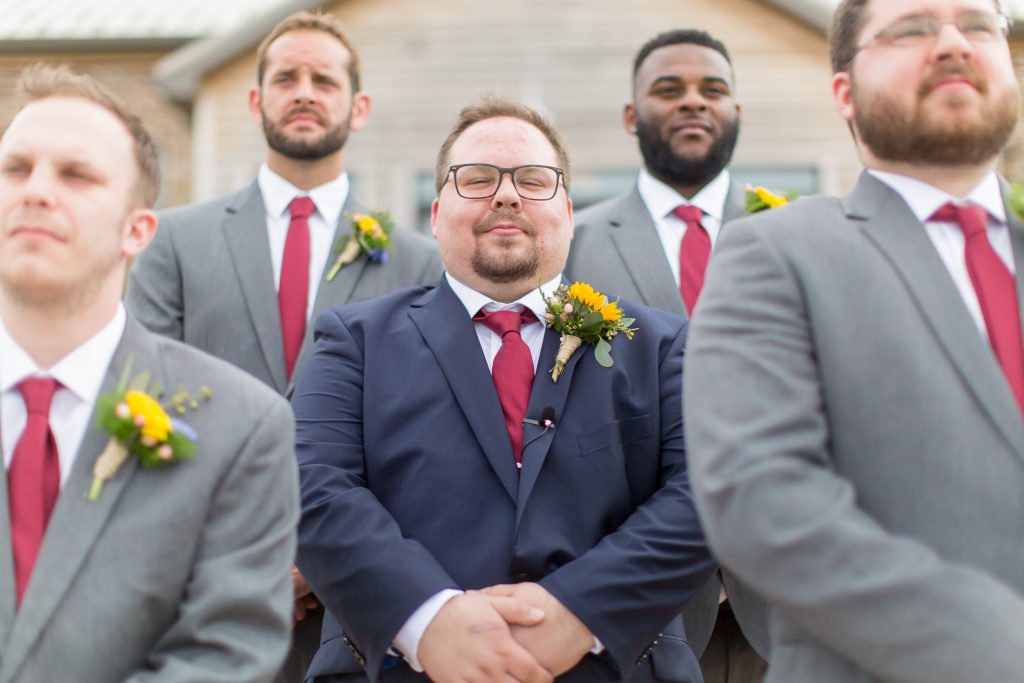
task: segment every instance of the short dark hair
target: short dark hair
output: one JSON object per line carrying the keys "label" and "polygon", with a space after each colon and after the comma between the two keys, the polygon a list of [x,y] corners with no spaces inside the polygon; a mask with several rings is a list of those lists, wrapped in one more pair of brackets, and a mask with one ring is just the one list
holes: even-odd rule
{"label": "short dark hair", "polygon": [[682,44],[690,44],[708,48],[719,52],[732,68],[732,63],[727,49],[724,44],[705,31],[697,29],[675,29],[659,34],[645,43],[635,56],[632,73],[634,81],[639,70],[646,59],[654,50],[664,47]]}
{"label": "short dark hair", "polygon": [[[870,0],[842,0],[834,13],[829,36],[830,57],[833,73],[848,71],[858,49],[857,39],[867,20],[867,8]],[[997,12],[1001,12],[1000,0],[993,0]]]}
{"label": "short dark hair", "polygon": [[517,101],[507,98],[490,95],[483,97],[480,101],[461,110],[454,125],[442,144],[437,157],[435,171],[435,188],[439,194],[448,175],[450,150],[458,138],[471,126],[487,119],[503,117],[519,119],[538,129],[548,140],[555,152],[560,166],[563,170],[563,184],[567,192],[570,184],[570,164],[565,145],[561,137],[542,113]]}
{"label": "short dark hair", "polygon": [[350,56],[347,69],[353,93],[360,91],[360,66],[358,54],[347,34],[342,23],[332,15],[302,11],[292,14],[277,24],[261,43],[257,52],[257,69],[258,85],[262,86],[263,79],[266,68],[266,54],[271,44],[286,33],[299,30],[319,31],[334,37],[348,52]]}
{"label": "short dark hair", "polygon": [[143,207],[152,208],[159,194],[161,178],[158,149],[153,139],[144,126],[141,118],[129,110],[120,98],[96,79],[88,75],[75,72],[65,65],[56,66],[42,62],[38,62],[24,69],[18,83],[18,95],[22,102],[19,111],[32,102],[52,97],[70,97],[84,99],[98,105],[113,114],[125,127],[133,141],[134,154],[138,167],[137,196]]}

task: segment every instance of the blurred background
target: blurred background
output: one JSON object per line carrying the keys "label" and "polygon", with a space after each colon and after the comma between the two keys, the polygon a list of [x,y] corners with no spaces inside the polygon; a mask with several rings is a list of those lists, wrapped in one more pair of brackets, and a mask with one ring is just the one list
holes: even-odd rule
{"label": "blurred background", "polygon": [[[340,16],[360,54],[364,86],[374,102],[368,127],[348,138],[346,161],[357,194],[374,209],[390,209],[399,224],[425,229],[433,196],[432,168],[436,151],[459,110],[485,91],[512,96],[546,112],[566,137],[574,167],[572,194],[577,209],[627,189],[641,162],[635,139],[622,129],[621,109],[630,96],[631,63],[638,48],[657,33],[674,28],[702,28],[726,43],[736,71],[736,95],[743,108],[740,138],[732,166],[735,177],[784,191],[842,193],[852,187],[860,168],[848,131],[832,107],[826,32],[836,0],[504,0],[338,0],[334,2],[283,0],[0,0],[0,126],[11,117],[13,88],[22,66],[40,60],[65,63],[106,81],[142,115],[160,143],[165,177],[159,205],[165,207],[219,196],[250,183],[263,156],[263,136],[246,107],[247,92],[255,83],[257,44],[279,20],[298,10],[319,10]],[[1024,140],[1019,129],[1003,158],[1003,172],[1012,179],[1024,179]],[[1019,70],[1024,39],[1024,0],[1003,1],[1004,12],[1018,20],[1010,41]]]}

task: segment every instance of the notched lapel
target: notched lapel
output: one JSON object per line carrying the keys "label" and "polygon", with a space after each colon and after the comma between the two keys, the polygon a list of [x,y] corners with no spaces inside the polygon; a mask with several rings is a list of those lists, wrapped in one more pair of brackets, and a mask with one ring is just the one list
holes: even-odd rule
{"label": "notched lapel", "polygon": [[479,344],[473,323],[465,308],[443,277],[440,285],[415,303],[409,314],[442,370],[458,403],[490,464],[510,497],[516,501],[519,484],[515,460],[498,397]]}
{"label": "notched lapel", "polygon": [[[95,428],[95,408],[88,428],[69,475],[62,488],[48,526],[32,576],[9,636],[3,670],[12,676],[24,657],[31,649],[66,593],[105,525],[123,492],[135,474],[138,460],[130,456],[113,479],[105,483],[99,499],[93,502],[88,499],[95,460],[109,439],[109,435]],[[167,387],[155,341],[134,319],[129,318],[124,334],[105,376],[102,392],[111,391],[116,385],[129,357],[133,358],[133,372],[149,370],[161,386]]]}
{"label": "notched lapel", "polygon": [[[15,616],[16,608],[13,554],[11,543],[9,511],[9,504],[7,491],[6,468],[0,466],[0,540],[0,604],[0,654],[8,650],[6,646]],[[0,655],[0,669],[2,669],[3,657]]]}
{"label": "notched lapel", "polygon": [[257,339],[278,391],[283,392],[287,386],[281,326],[266,228],[266,211],[256,182],[242,191],[228,208],[221,226],[253,324]]}
{"label": "notched lapel", "polygon": [[854,191],[844,203],[847,216],[860,222],[865,235],[880,249],[906,284],[928,323],[960,374],[965,384],[1019,455],[1024,458],[1024,426],[1020,412],[994,355],[978,331],[943,263],[919,221],[898,194],[870,175],[864,174]]}
{"label": "notched lapel", "polygon": [[560,334],[549,328],[545,335],[526,415],[529,419],[538,420],[546,407],[553,407],[555,427],[545,432],[542,426],[526,424],[524,430],[524,444],[529,443],[524,449],[517,501],[516,526],[517,530],[530,495],[550,450],[559,421],[562,416],[577,364],[584,355],[594,352],[590,344],[582,344],[568,361],[557,382],[551,380],[550,371],[554,365],[560,340]]}
{"label": "notched lapel", "polygon": [[654,223],[635,186],[633,191],[624,198],[610,220],[612,239],[630,276],[641,295],[642,303],[686,317],[686,312]]}

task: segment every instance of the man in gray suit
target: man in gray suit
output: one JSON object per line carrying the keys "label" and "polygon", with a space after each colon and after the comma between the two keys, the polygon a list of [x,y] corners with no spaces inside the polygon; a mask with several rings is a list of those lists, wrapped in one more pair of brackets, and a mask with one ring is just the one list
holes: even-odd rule
{"label": "man in gray suit", "polygon": [[[582,280],[611,295],[636,300],[685,317],[697,298],[712,244],[724,223],[744,215],[744,190],[730,179],[728,165],[738,137],[740,108],[733,95],[734,77],[726,46],[701,30],[674,30],[656,36],[640,48],[633,65],[633,101],[624,107],[624,126],[637,136],[644,161],[636,186],[626,194],[576,213],[576,232],[566,268],[569,280]],[[727,572],[718,572],[684,609],[684,621],[689,642],[699,657],[706,683],[751,683],[763,679],[768,651],[766,604]],[[699,221],[686,222],[684,206],[696,207]]]}
{"label": "man in gray suit", "polygon": [[[339,21],[331,16],[300,12],[285,19],[265,38],[258,51],[258,86],[251,90],[248,103],[253,117],[262,124],[267,144],[266,159],[253,183],[234,195],[160,213],[161,231],[132,269],[126,297],[127,306],[149,330],[180,340],[232,363],[288,396],[312,343],[312,322],[321,311],[345,303],[368,299],[408,286],[436,283],[442,270],[434,241],[409,231],[394,230],[386,263],[366,252],[333,274],[333,269],[353,230],[351,215],[367,211],[351,195],[343,158],[348,133],[363,128],[370,113],[370,97],[360,90],[359,57]],[[296,650],[281,681],[301,681],[309,661],[319,646],[322,612],[300,575],[296,574]],[[298,202],[307,202],[305,212],[297,211]]]}
{"label": "man in gray suit", "polygon": [[[4,456],[0,492],[0,683],[72,681],[76,683],[233,681],[243,683],[271,680],[286,655],[292,598],[290,570],[298,505],[292,414],[283,398],[229,364],[148,332],[125,311],[120,298],[128,262],[148,244],[157,225],[151,207],[160,184],[156,149],[139,121],[96,82],[63,69],[36,67],[22,81],[28,100],[0,139],[0,442]],[[142,438],[124,445],[98,424],[102,416],[138,427]],[[150,397],[120,388],[121,376],[135,377]],[[155,398],[182,406],[171,422]],[[196,445],[190,458],[177,461],[183,439]],[[130,452],[118,467],[107,459],[120,448]]]}
{"label": "man in gray suit", "polygon": [[841,199],[817,197],[733,223],[718,244],[687,349],[686,396],[687,443],[697,499],[711,542],[721,561],[772,603],[771,683],[868,682],[935,683],[1001,683],[1024,680],[1024,420],[1024,355],[1019,294],[1024,283],[1024,225],[1006,202],[1007,185],[995,173],[997,158],[1017,122],[1019,92],[1007,40],[1007,23],[993,0],[844,0],[836,11],[831,38],[834,101],[852,129],[865,170],[853,192]]}

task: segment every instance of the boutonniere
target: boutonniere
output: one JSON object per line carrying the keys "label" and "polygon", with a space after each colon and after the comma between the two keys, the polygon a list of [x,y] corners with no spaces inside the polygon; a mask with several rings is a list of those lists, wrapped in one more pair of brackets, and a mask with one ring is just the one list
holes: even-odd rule
{"label": "boutonniere", "polygon": [[748,184],[746,187],[745,198],[745,208],[748,213],[755,213],[764,210],[786,205],[797,197],[796,192],[789,192],[785,194],[778,194],[760,186],[755,187]]}
{"label": "boutonniere", "polygon": [[97,399],[97,426],[110,435],[110,439],[94,464],[92,484],[88,498],[95,502],[99,497],[104,483],[112,479],[129,456],[137,457],[143,468],[159,467],[190,457],[195,450],[198,437],[195,431],[182,420],[170,416],[168,410],[182,416],[189,409],[199,408],[199,400],[208,401],[213,395],[208,387],[200,388],[198,399],[182,389],[172,396],[167,407],[161,405],[155,397],[160,392],[157,383],[150,383],[150,372],[144,371],[128,380],[132,363],[130,359],[114,391],[103,394]]}
{"label": "boutonniere", "polygon": [[337,256],[325,279],[330,282],[343,267],[355,261],[361,254],[366,253],[372,263],[385,263],[388,259],[388,251],[392,246],[390,235],[395,227],[389,212],[374,212],[367,214],[358,213],[349,215],[352,226],[352,234],[337,241],[333,250],[337,252]]}
{"label": "boutonniere", "polygon": [[1010,185],[1006,199],[1008,207],[1019,219],[1024,219],[1024,183],[1018,182],[1013,182]]}
{"label": "boutonniere", "polygon": [[604,367],[611,367],[613,363],[610,353],[611,349],[610,340],[620,333],[631,340],[636,329],[629,327],[636,319],[623,317],[617,301],[609,303],[606,297],[595,290],[588,284],[577,282],[570,287],[562,284],[545,301],[547,310],[546,321],[548,326],[562,335],[554,366],[551,370],[551,378],[556,381],[575,351],[585,342],[595,346],[594,352],[596,361]]}

